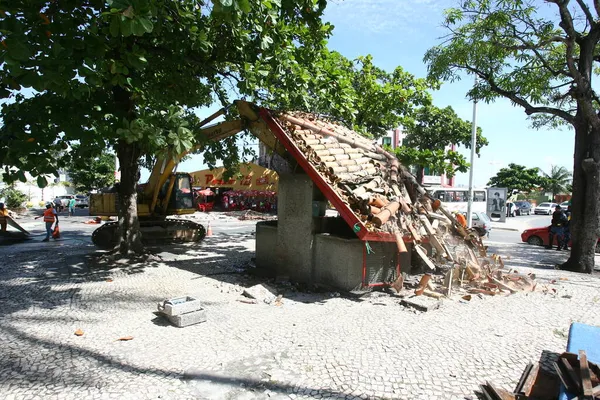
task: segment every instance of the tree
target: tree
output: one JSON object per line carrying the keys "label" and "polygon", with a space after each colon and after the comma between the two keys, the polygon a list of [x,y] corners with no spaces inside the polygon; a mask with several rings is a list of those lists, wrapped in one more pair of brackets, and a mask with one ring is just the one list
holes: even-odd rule
{"label": "tree", "polygon": [[110,186],[115,183],[115,155],[107,152],[102,152],[99,156],[86,158],[81,154],[74,158],[74,163],[68,172],[71,179],[75,187],[78,192],[88,192],[92,190]]}
{"label": "tree", "polygon": [[[190,147],[198,140],[191,129],[199,121],[192,110],[219,101],[224,104],[230,103],[229,93],[262,98],[269,93],[286,94],[292,104],[308,100],[307,81],[312,78],[306,72],[312,65],[313,56],[321,51],[333,27],[320,19],[326,4],[326,0],[183,0],[179,1],[139,0],[30,1],[27,2],[2,1],[0,25],[0,97],[4,100],[2,105],[3,125],[0,130],[0,156],[6,181],[25,180],[24,170],[38,177],[38,184],[43,187],[48,183],[44,176],[67,166],[69,157],[50,157],[51,152],[64,150],[76,142],[92,156],[100,156],[100,149],[115,148],[121,168],[121,180],[119,188],[120,232],[119,251],[124,255],[142,251],[137,215],[136,188],[140,157],[172,149],[177,153]],[[229,140],[222,145],[229,150],[235,147],[235,141]]]}
{"label": "tree", "polygon": [[565,167],[559,167],[553,165],[549,174],[544,173],[546,180],[544,184],[544,190],[552,193],[552,197],[554,200],[555,195],[567,192],[568,191],[567,186],[571,183],[572,175]]}
{"label": "tree", "polygon": [[[420,107],[416,113],[414,123],[406,124],[405,129],[407,134],[401,147],[396,148],[396,155],[403,164],[417,166],[417,181],[422,182],[424,170],[427,166],[432,173],[444,173],[449,176],[453,176],[457,172],[467,172],[469,164],[463,155],[452,149],[446,149],[451,145],[464,145],[467,149],[471,147],[472,126],[471,122],[460,119],[450,106],[441,109],[432,105]],[[481,128],[477,127],[476,151],[478,155],[481,148],[489,143],[481,133]]]}
{"label": "tree", "polygon": [[567,0],[549,0],[545,1],[556,15],[540,9],[539,3],[529,0],[502,0],[484,1],[464,0],[457,9],[447,10],[444,24],[450,32],[444,43],[429,50],[425,56],[431,78],[453,81],[460,78],[465,71],[478,77],[478,82],[468,94],[472,98],[488,102],[503,97],[523,108],[536,127],[568,125],[575,131],[571,233],[573,238],[573,245],[569,260],[560,267],[567,270],[592,273],[594,267],[595,248],[600,226],[600,117],[597,112],[600,102],[592,82],[597,69],[600,34],[600,3],[578,0],[574,3]]}
{"label": "tree", "polygon": [[7,208],[20,208],[27,199],[27,195],[11,186],[9,186],[0,190],[0,199],[4,199]]}
{"label": "tree", "polygon": [[509,189],[509,192],[516,190],[527,193],[538,188],[546,182],[540,174],[540,169],[536,167],[532,168],[528,168],[524,166],[512,163],[510,163],[507,168],[501,168],[496,175],[489,180],[488,185],[494,187],[500,187]]}

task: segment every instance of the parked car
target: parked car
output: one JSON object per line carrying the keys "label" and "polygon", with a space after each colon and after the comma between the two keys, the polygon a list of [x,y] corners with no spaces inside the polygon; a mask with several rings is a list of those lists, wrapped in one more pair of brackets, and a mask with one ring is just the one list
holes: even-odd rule
{"label": "parked car", "polygon": [[507,202],[506,205],[506,216],[509,217],[516,217],[518,214],[519,216],[518,208],[515,204],[511,202]]}
{"label": "parked car", "polygon": [[567,210],[570,205],[571,205],[571,201],[564,201],[566,202],[562,202],[560,205],[563,210]]}
{"label": "parked car", "polygon": [[[534,228],[530,228],[523,231],[521,235],[522,241],[527,243],[531,245],[544,246],[549,246],[549,225],[544,227]],[[596,252],[600,254],[600,240],[599,238],[596,248]],[[570,240],[567,247],[571,247],[571,242]],[[553,245],[557,245],[556,238],[555,239]]]}
{"label": "parked car", "polygon": [[81,208],[89,207],[89,199],[87,196],[83,195],[75,195],[76,205],[76,207]]}
{"label": "parked car", "polygon": [[[481,237],[488,235],[492,228],[490,219],[486,213],[482,212],[472,212],[472,227],[478,232]],[[466,213],[462,214],[466,217]]]}
{"label": "parked car", "polygon": [[542,203],[535,207],[534,214],[541,214],[550,215],[554,212],[557,205],[556,203],[555,203],[546,202]]}
{"label": "parked car", "polygon": [[519,215],[530,215],[532,211],[532,207],[530,202],[524,201],[517,201],[513,204],[515,205],[516,214]]}

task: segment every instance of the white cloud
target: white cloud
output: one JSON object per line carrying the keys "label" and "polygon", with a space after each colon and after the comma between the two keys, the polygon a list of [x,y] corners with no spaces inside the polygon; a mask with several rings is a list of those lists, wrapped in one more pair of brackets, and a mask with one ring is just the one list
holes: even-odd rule
{"label": "white cloud", "polygon": [[395,33],[410,38],[416,37],[422,29],[434,29],[441,24],[443,10],[452,6],[454,2],[449,0],[339,0],[330,2],[325,13],[325,17],[336,26],[372,34]]}

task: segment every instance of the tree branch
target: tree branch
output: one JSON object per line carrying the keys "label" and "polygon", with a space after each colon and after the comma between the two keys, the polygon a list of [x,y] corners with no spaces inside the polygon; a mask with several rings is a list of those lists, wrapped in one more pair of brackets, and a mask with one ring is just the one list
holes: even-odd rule
{"label": "tree branch", "polygon": [[593,16],[590,11],[589,7],[585,4],[583,0],[576,0],[576,1],[586,16],[587,20],[590,25],[590,28],[593,29],[597,24]]}
{"label": "tree branch", "polygon": [[467,65],[453,65],[454,67],[459,68],[466,69],[477,75],[490,85],[491,90],[509,99],[524,108],[526,114],[529,115],[540,113],[555,115],[562,118],[570,123],[574,123],[574,117],[566,112],[556,108],[541,106],[543,107],[535,107],[526,100],[519,96],[515,93],[504,89],[497,85],[491,75],[487,74],[482,71]]}

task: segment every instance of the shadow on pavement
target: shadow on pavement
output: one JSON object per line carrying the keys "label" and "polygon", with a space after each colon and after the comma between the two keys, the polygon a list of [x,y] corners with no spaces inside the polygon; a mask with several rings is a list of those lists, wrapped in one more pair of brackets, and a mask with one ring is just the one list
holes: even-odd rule
{"label": "shadow on pavement", "polygon": [[[124,372],[138,375],[164,377],[175,374],[181,376],[180,371],[139,367],[122,360],[122,356],[118,359],[77,345],[37,338],[24,331],[4,323],[0,330],[32,345],[42,348],[54,349],[63,354],[74,354],[88,362],[96,364],[102,364],[104,368],[111,369],[118,373]],[[258,378],[237,376],[225,373],[220,374],[206,371],[192,371],[184,374],[182,379],[196,383],[207,383],[227,387],[235,391],[243,384],[246,389],[267,389],[275,393],[286,394],[300,391],[306,393],[320,390],[324,397],[343,399],[347,396],[342,393],[335,391],[289,385],[284,383],[272,381],[266,382]],[[18,384],[24,382],[44,386],[48,385],[73,386],[84,386],[100,388],[111,383],[100,380],[93,369],[82,368],[77,370],[77,374],[63,374],[58,383],[52,375],[42,370],[28,369],[26,374],[23,373],[22,363],[9,355],[0,359],[0,370],[11,370],[18,374],[11,377],[11,383]]]}

